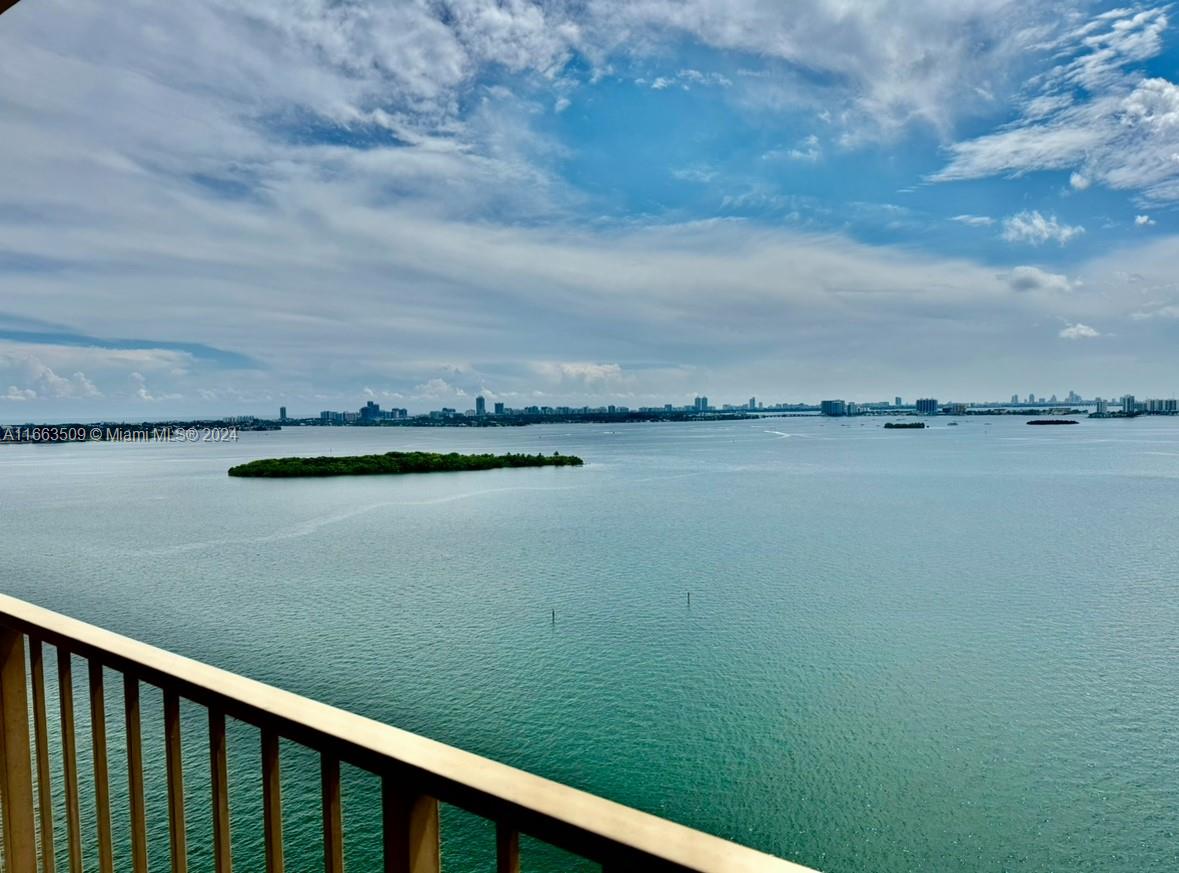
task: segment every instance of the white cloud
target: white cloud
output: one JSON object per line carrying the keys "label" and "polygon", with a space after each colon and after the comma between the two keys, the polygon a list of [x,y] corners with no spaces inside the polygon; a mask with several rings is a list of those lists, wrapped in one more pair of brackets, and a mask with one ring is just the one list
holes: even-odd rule
{"label": "white cloud", "polygon": [[574,362],[535,362],[532,366],[535,372],[547,378],[557,380],[575,380],[590,384],[616,380],[622,377],[623,373],[622,367],[616,363]]}
{"label": "white cloud", "polygon": [[700,183],[707,183],[712,181],[718,175],[717,171],[709,167],[703,166],[678,168],[671,171],[671,175],[678,180]]}
{"label": "white cloud", "polygon": [[23,347],[12,345],[9,351],[0,350],[0,378],[6,377],[17,383],[10,387],[7,399],[27,399],[46,398],[65,400],[99,398],[103,395],[83,371],[75,371],[69,376],[62,376],[44,362],[40,349],[37,354],[26,351]]}
{"label": "white cloud", "polygon": [[1097,182],[1113,189],[1138,191],[1143,202],[1179,201],[1179,86],[1163,77],[1147,78],[1134,65],[1157,56],[1163,49],[1162,35],[1168,24],[1167,6],[1148,9],[1119,9],[1103,13],[1049,46],[1066,59],[1046,75],[1031,80],[1037,94],[1025,102],[1021,118],[998,131],[950,146],[950,163],[931,178],[941,181],[1046,170],[1071,170],[1070,185],[1080,191]]}
{"label": "white cloud", "polygon": [[1042,291],[1061,293],[1068,292],[1072,286],[1067,276],[1048,272],[1032,266],[1016,266],[1005,277],[1008,283],[1012,289],[1019,292]]}
{"label": "white cloud", "polygon": [[704,72],[689,68],[680,70],[677,78],[683,87],[688,87],[692,85],[726,87],[730,87],[734,84],[727,76],[714,72]]}
{"label": "white cloud", "polygon": [[1054,215],[1045,216],[1037,210],[1020,212],[1004,220],[1002,237],[1009,242],[1041,245],[1052,240],[1063,246],[1075,237],[1084,233],[1084,227],[1061,224]]}
{"label": "white cloud", "polygon": [[651,80],[641,77],[635,79],[634,83],[642,87],[648,87],[653,90],[662,91],[675,87],[685,91],[690,91],[694,86],[709,87],[729,87],[734,83],[727,77],[721,74],[713,72],[705,73],[695,69],[681,69],[678,73],[658,76]]}
{"label": "white cloud", "polygon": [[1095,329],[1085,324],[1078,323],[1068,325],[1059,332],[1059,337],[1071,340],[1088,339],[1100,337],[1102,335]]}
{"label": "white cloud", "polygon": [[154,392],[149,389],[146,377],[136,371],[129,373],[129,378],[135,387],[134,395],[141,401],[152,403],[163,401],[172,401],[184,399],[182,394],[173,392]]}
{"label": "white cloud", "polygon": [[441,378],[433,378],[414,387],[413,392],[417,398],[431,400],[445,400],[463,398],[468,396],[467,392],[461,388],[453,385]]}
{"label": "white cloud", "polygon": [[[426,2],[384,3],[336,3],[329,0],[309,0],[293,5],[276,0],[245,3],[230,0],[215,3],[216,26],[231,37],[266,44],[278,65],[294,72],[295,87],[328,91],[338,102],[335,111],[345,121],[349,115],[399,129],[444,125],[457,119],[457,90],[470,83],[483,67],[493,65],[515,72],[529,71],[550,77],[562,69],[579,37],[578,26],[560,14],[520,0],[500,3],[489,0],[452,0],[444,10]],[[318,114],[332,105],[318,99],[311,107]],[[243,22],[255,34],[242,33]]]}
{"label": "white cloud", "polygon": [[822,159],[823,154],[818,137],[812,134],[805,139],[800,145],[787,151],[786,156],[793,160],[815,163]]}
{"label": "white cloud", "polygon": [[155,399],[147,388],[145,376],[137,372],[131,372],[129,377],[136,387],[136,394],[142,401],[150,402]]}
{"label": "white cloud", "polygon": [[994,224],[994,219],[989,216],[984,216],[968,214],[960,214],[951,218],[950,220],[972,226],[989,226]]}
{"label": "white cloud", "polygon": [[37,395],[35,390],[26,388],[23,389],[11,384],[4,395],[0,395],[0,399],[19,402],[36,399]]}
{"label": "white cloud", "polygon": [[1173,304],[1160,307],[1151,311],[1141,311],[1132,313],[1130,317],[1136,321],[1148,320],[1154,318],[1175,319],[1179,319],[1179,304]]}
{"label": "white cloud", "polygon": [[[741,105],[806,104],[842,128],[846,143],[895,134],[913,124],[926,124],[949,136],[958,117],[994,110],[994,104],[1022,87],[1028,60],[1058,48],[1056,33],[1069,15],[1012,0],[923,1],[852,4],[831,0],[802,0],[792,5],[753,0],[596,0],[584,4],[452,0],[445,4],[414,0],[398,3],[259,0],[164,5],[128,0],[126,15],[111,20],[98,0],[46,1],[37,12],[17,18],[14,69],[24,69],[26,53],[43,49],[71,59],[68,72],[77,81],[90,80],[86,66],[108,62],[110,57],[133,57],[136,77],[120,84],[126,100],[162,83],[180,92],[168,116],[178,135],[210,139],[192,119],[208,119],[209,82],[234,110],[216,130],[226,142],[229,118],[282,122],[297,136],[307,124],[382,130],[401,141],[403,161],[463,164],[464,158],[487,157],[489,144],[465,114],[481,76],[507,71],[526,80],[515,92],[526,94],[529,82],[562,90],[578,77],[568,63],[579,55],[595,69],[590,82],[615,63],[639,65],[667,58],[685,38],[706,46],[747,56],[754,68],[743,75],[686,67],[644,82],[653,88],[710,86],[732,91]],[[1093,45],[1093,55],[1116,50],[1118,58],[1137,58],[1153,50],[1150,38],[1135,50],[1129,35],[1112,44]],[[168,136],[144,119],[134,129],[157,139]],[[1099,81],[1096,71],[1072,73],[1077,82]],[[569,105],[569,97],[560,93],[551,105],[559,113]],[[1141,23],[1135,33],[1149,33],[1156,21]],[[795,149],[810,161],[811,148]],[[257,135],[249,145],[264,148]]]}
{"label": "white cloud", "polygon": [[754,108],[807,107],[826,112],[847,133],[847,143],[892,136],[914,124],[923,124],[947,135],[959,117],[994,111],[995,103],[1022,86],[1021,72],[1060,19],[1053,10],[1011,0],[981,0],[848,3],[837,0],[799,0],[790,4],[767,0],[595,0],[582,34],[606,52],[624,47],[628,53],[658,55],[686,37],[717,50],[734,52],[759,61],[736,76],[741,98]]}
{"label": "white cloud", "polygon": [[1156,224],[1156,221],[1148,215],[1144,214],[1139,214],[1135,216],[1135,225],[1140,226],[1148,226]]}

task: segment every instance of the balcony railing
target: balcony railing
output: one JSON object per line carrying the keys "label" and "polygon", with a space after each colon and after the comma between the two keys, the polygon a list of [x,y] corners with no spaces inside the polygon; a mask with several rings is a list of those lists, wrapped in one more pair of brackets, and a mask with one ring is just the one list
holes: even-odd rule
{"label": "balcony railing", "polygon": [[[600,864],[607,870],[805,872],[805,868],[411,733],[165,651],[0,594],[0,782],[5,870],[9,873],[54,873],[56,856],[43,645],[55,646],[60,707],[61,759],[69,872],[82,873],[83,847],[75,725],[72,663],[74,656],[87,661],[94,782],[95,839],[100,873],[116,870],[107,751],[104,671],[117,671],[123,678],[130,834],[130,858],[117,858],[117,869],[146,873],[148,854],[140,701],[141,682],[162,690],[171,871],[187,873],[180,700],[194,701],[208,711],[213,869],[218,873],[232,871],[226,720],[230,717],[255,726],[261,731],[262,829],[267,873],[282,873],[284,866],[279,740],[294,741],[320,756],[324,860],[325,873],[342,873],[344,864],[340,763],[356,766],[380,777],[383,868],[387,873],[436,873],[441,869],[439,802],[454,805],[496,823],[496,870],[511,873],[520,870],[519,835],[526,834]],[[30,735],[27,677],[31,677],[33,729]]]}

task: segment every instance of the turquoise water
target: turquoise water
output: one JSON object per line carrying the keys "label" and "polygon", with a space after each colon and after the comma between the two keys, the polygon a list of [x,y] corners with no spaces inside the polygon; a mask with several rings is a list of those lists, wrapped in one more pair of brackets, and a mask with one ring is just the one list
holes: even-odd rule
{"label": "turquoise water", "polygon": [[[885,432],[877,421],[797,419],[694,424],[564,425],[506,429],[295,429],[243,436],[237,444],[96,445],[2,448],[0,562],[6,592],[184,654],[389,722],[826,871],[1176,871],[1179,861],[1179,420],[1087,421],[1070,428],[1028,428],[1021,420],[964,418],[960,426]],[[413,477],[273,481],[229,479],[226,467],[255,457],[404,449],[579,453],[584,469],[523,469]],[[258,869],[260,803],[256,732],[239,725],[231,735],[235,859],[242,870]],[[284,760],[290,870],[318,869],[319,805],[298,798],[318,789],[316,760],[289,747]],[[196,707],[184,712],[193,861],[208,850],[205,722]],[[375,780],[348,771],[344,798],[350,869],[373,868]],[[448,809],[444,853],[447,870],[490,870],[491,830]],[[146,724],[154,861],[167,858],[158,718]],[[122,785],[121,688],[108,676],[112,778]],[[525,869],[580,869],[570,859],[526,845]],[[75,665],[79,712],[85,728],[84,666]],[[158,711],[158,695],[145,691],[144,711]],[[126,832],[120,795],[115,826]]]}

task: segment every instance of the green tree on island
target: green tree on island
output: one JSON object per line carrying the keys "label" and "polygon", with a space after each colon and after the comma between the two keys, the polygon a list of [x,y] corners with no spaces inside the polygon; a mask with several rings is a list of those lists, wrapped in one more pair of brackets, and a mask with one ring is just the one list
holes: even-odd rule
{"label": "green tree on island", "polygon": [[508,453],[503,455],[414,452],[391,452],[383,454],[337,457],[331,456],[263,459],[231,467],[227,474],[236,477],[278,478],[423,473],[469,471],[513,467],[582,466],[583,460],[575,456],[563,456],[556,452],[551,456]]}

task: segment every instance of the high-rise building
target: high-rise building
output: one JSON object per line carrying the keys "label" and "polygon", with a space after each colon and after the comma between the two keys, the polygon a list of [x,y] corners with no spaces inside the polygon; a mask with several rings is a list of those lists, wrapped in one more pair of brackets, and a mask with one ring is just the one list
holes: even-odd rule
{"label": "high-rise building", "polygon": [[709,407],[708,404],[708,398],[705,396],[697,396],[694,401],[694,409],[699,412],[707,411]]}
{"label": "high-rise building", "polygon": [[381,418],[380,405],[370,400],[359,411],[359,418],[364,421],[375,421]]}
{"label": "high-rise building", "polygon": [[894,405],[897,407],[903,406],[903,398],[900,396],[896,396]]}
{"label": "high-rise building", "polygon": [[1100,415],[1104,415],[1108,414],[1108,403],[1105,399],[1098,397],[1100,398],[1096,398],[1096,413]]}
{"label": "high-rise building", "polygon": [[1127,415],[1136,413],[1137,409],[1137,405],[1135,396],[1131,394],[1126,394],[1121,399],[1123,411]]}
{"label": "high-rise building", "polygon": [[847,404],[842,400],[825,400],[820,402],[820,411],[822,415],[835,417],[847,415]]}
{"label": "high-rise building", "polygon": [[1036,399],[1034,393],[1029,393],[1027,398],[1027,402],[1030,403],[1035,403]]}
{"label": "high-rise building", "polygon": [[753,410],[757,408],[756,397],[751,396],[748,401],[747,405],[748,409]]}
{"label": "high-rise building", "polygon": [[287,409],[285,406],[281,406],[280,409],[280,416],[279,414],[280,421],[285,422],[287,419]]}
{"label": "high-rise building", "polygon": [[1020,402],[1018,393],[1011,396],[1011,403],[1014,405]]}
{"label": "high-rise building", "polygon": [[503,415],[505,410],[504,402],[496,402],[494,405],[494,415]]}
{"label": "high-rise building", "polygon": [[[1172,399],[1148,399],[1145,403],[1145,412],[1152,414],[1175,414],[1179,405],[1179,401]],[[1143,404],[1139,404],[1140,409]]]}
{"label": "high-rise building", "polygon": [[486,415],[486,402],[484,396],[477,396],[475,402],[475,414],[478,416],[482,416]]}
{"label": "high-rise building", "polygon": [[928,415],[933,415],[937,414],[939,409],[938,402],[935,398],[921,398],[916,401],[916,409],[919,414]]}

